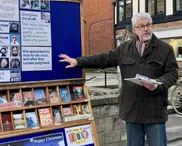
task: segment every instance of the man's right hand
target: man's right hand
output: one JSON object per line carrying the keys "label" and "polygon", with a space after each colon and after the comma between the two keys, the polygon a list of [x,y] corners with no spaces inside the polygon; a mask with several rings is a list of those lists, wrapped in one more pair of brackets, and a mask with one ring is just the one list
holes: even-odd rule
{"label": "man's right hand", "polygon": [[66,68],[72,68],[77,66],[77,60],[73,58],[70,58],[68,55],[64,54],[60,54],[59,57],[63,59],[59,60],[59,62],[66,62],[70,64],[65,67]]}

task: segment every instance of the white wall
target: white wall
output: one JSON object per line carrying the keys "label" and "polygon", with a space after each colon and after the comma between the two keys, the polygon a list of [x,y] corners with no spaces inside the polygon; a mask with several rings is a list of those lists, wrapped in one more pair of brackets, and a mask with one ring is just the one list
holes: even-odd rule
{"label": "white wall", "polygon": [[[145,12],[145,0],[140,0],[140,12]],[[135,1],[137,0],[132,0]]]}
{"label": "white wall", "polygon": [[166,15],[172,15],[173,13],[173,0],[166,0]]}
{"label": "white wall", "polygon": [[132,1],[133,5],[133,15],[137,14],[138,12],[138,0],[134,0]]}

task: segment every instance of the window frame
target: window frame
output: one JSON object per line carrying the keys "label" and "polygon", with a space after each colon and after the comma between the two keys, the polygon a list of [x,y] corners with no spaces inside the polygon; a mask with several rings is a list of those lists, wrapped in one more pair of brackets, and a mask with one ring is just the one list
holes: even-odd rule
{"label": "window frame", "polygon": [[[162,0],[164,1],[164,13],[162,14],[157,14],[157,0],[154,0],[154,4],[155,2],[154,7],[154,15],[152,15],[152,17],[156,17],[165,16],[166,14],[166,0]],[[148,4],[148,0],[145,0],[145,6],[146,12],[150,12],[148,11],[149,9]]]}
{"label": "window frame", "polygon": [[[116,0],[117,5],[116,3],[117,9],[117,24],[123,23],[127,23],[132,19],[130,18],[131,19],[126,19],[126,4],[127,6],[126,1],[128,0],[124,0],[124,19],[120,21],[119,20],[119,2],[122,0]],[[133,15],[133,0],[131,0],[131,18]]]}
{"label": "window frame", "polygon": [[173,0],[173,14],[182,14],[182,8],[181,10],[177,10],[176,8],[177,0]]}

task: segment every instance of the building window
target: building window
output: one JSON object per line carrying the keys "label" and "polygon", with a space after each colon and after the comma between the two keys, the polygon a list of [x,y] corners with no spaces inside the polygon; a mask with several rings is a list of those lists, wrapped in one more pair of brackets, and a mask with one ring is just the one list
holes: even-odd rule
{"label": "building window", "polygon": [[118,17],[119,23],[121,21],[130,20],[132,15],[132,5],[131,0],[119,0],[117,1],[118,5],[117,3],[118,9]]}
{"label": "building window", "polygon": [[165,2],[164,1],[166,0],[146,0],[147,9],[148,13],[152,16],[164,14],[164,8]]}
{"label": "building window", "polygon": [[182,11],[182,0],[174,0],[174,11]]}

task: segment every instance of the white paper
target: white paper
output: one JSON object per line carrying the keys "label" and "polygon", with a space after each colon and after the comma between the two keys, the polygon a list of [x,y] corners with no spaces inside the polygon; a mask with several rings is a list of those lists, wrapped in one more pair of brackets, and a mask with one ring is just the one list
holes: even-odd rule
{"label": "white paper", "polygon": [[30,71],[47,70],[52,70],[52,48],[50,47],[22,47],[22,71]]}
{"label": "white paper", "polygon": [[0,34],[0,45],[9,45],[10,43],[10,41],[9,34]]}
{"label": "white paper", "polygon": [[8,70],[1,70],[0,73],[0,82],[9,82],[10,80],[10,71]]}
{"label": "white paper", "polygon": [[145,80],[140,78],[127,78],[123,80],[129,81],[142,86],[142,83],[155,84],[159,85],[163,83],[162,82],[158,82],[149,80]]}
{"label": "white paper", "polygon": [[50,17],[50,13],[36,12],[25,11],[21,11],[21,36],[22,45],[25,46],[50,46],[52,45],[51,40],[51,32]]}
{"label": "white paper", "polygon": [[0,16],[0,20],[6,20],[15,21],[19,21],[19,1],[17,0],[0,0],[0,13],[1,11]]}
{"label": "white paper", "polygon": [[9,22],[0,22],[0,33],[9,33]]}

